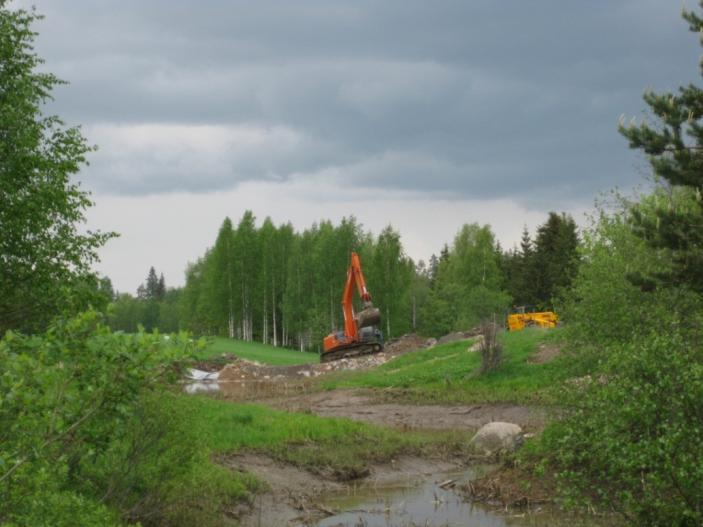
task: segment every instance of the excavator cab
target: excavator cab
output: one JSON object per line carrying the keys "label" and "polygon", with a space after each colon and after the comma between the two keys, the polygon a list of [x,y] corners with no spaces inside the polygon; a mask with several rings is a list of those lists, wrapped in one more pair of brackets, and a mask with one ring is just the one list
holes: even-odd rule
{"label": "excavator cab", "polygon": [[[342,308],[344,316],[344,331],[333,332],[324,338],[320,361],[325,362],[383,351],[383,337],[381,331],[377,328],[380,321],[380,311],[374,307],[371,301],[371,296],[367,289],[361,266],[360,260],[357,254],[353,251],[342,298]],[[354,312],[353,303],[353,292],[356,287],[365,307],[357,313]]]}

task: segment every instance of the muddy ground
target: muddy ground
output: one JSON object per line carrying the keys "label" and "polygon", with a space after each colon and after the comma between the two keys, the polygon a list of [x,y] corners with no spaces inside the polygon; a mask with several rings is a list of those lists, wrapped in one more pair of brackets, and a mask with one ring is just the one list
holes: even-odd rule
{"label": "muddy ground", "polygon": [[[244,454],[225,458],[220,462],[233,470],[253,473],[267,485],[266,491],[258,494],[241,517],[241,527],[250,527],[313,523],[317,519],[323,518],[337,512],[326,507],[319,498],[325,494],[351,492],[355,483],[349,482],[343,483],[322,477],[293,466],[275,461],[265,456],[254,454]],[[380,487],[391,483],[396,484],[405,480],[410,484],[428,477],[439,472],[447,472],[461,468],[463,464],[458,460],[430,460],[414,457],[402,457],[391,462],[370,467],[371,474],[363,480],[364,485],[376,485]]]}
{"label": "muddy ground", "polygon": [[547,411],[542,408],[508,404],[438,405],[413,405],[379,402],[372,393],[356,390],[337,390],[332,391],[304,394],[259,401],[276,408],[294,412],[307,412],[326,417],[342,417],[402,429],[469,430],[473,431],[491,421],[505,421],[519,424],[525,431],[534,431],[542,428],[547,420]]}
{"label": "muddy ground", "polygon": [[[267,366],[228,356],[228,363],[219,373],[219,395],[233,401],[248,400],[291,412],[307,412],[326,417],[341,417],[399,429],[474,431],[490,421],[505,421],[518,424],[527,432],[541,431],[548,418],[547,409],[510,404],[435,405],[400,404],[392,402],[392,391],[382,396],[370,390],[346,390],[320,391],[315,388],[315,377],[336,371],[374,368],[396,356],[425,348],[434,344],[416,335],[407,335],[386,346],[384,353],[328,363],[281,367]],[[332,514],[317,498],[332,492],[342,492],[353,484],[378,485],[406,478],[417,480],[460,468],[464,461],[455,459],[400,458],[388,464],[369,467],[369,476],[353,483],[336,481],[332,477],[314,473],[258,454],[246,453],[222,457],[219,462],[233,470],[250,472],[265,484],[266,489],[255,496],[250,506],[238,514],[243,526],[306,524]],[[560,352],[552,348],[541,350],[536,360],[547,362]],[[472,338],[474,333],[448,335],[448,341]],[[495,484],[491,482],[482,492],[494,491]]]}

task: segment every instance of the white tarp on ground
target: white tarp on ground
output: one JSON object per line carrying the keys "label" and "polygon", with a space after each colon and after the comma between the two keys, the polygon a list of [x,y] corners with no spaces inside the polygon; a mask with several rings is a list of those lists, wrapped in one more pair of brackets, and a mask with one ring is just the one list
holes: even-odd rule
{"label": "white tarp on ground", "polygon": [[187,377],[191,380],[200,381],[217,381],[219,376],[219,372],[207,372],[202,370],[194,369],[190,369]]}

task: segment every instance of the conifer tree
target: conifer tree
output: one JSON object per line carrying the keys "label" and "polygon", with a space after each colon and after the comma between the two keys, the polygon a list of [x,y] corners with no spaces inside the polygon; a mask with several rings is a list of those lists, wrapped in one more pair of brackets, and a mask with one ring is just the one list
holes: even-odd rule
{"label": "conifer tree", "polygon": [[[649,277],[632,277],[633,281],[650,290],[655,284],[670,285],[685,283],[697,292],[703,292],[703,90],[696,85],[681,86],[676,94],[667,92],[657,94],[651,91],[645,91],[644,99],[657,123],[650,125],[645,119],[638,124],[634,120],[629,124],[621,123],[619,130],[628,139],[631,148],[638,149],[647,155],[655,176],[661,179],[672,191],[690,195],[690,200],[660,199],[653,215],[635,207],[632,212],[635,231],[654,248],[667,250],[671,253],[672,269]],[[684,10],[683,16],[688,21],[690,30],[699,34],[703,45],[703,17],[696,13]],[[703,72],[703,60],[700,65]]]}

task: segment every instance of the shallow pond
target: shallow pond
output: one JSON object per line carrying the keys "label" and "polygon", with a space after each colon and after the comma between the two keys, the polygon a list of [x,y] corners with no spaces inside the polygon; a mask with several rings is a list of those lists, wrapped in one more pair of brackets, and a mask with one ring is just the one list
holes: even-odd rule
{"label": "shallow pond", "polygon": [[430,475],[420,480],[399,482],[381,486],[364,485],[343,493],[324,496],[319,501],[324,507],[333,511],[344,511],[311,524],[320,527],[457,527],[461,526],[484,527],[545,527],[549,526],[592,527],[599,525],[594,519],[544,513],[503,515],[484,507],[466,502],[449,487],[443,488],[439,485],[451,479],[458,484],[465,482],[475,476],[472,470]]}

